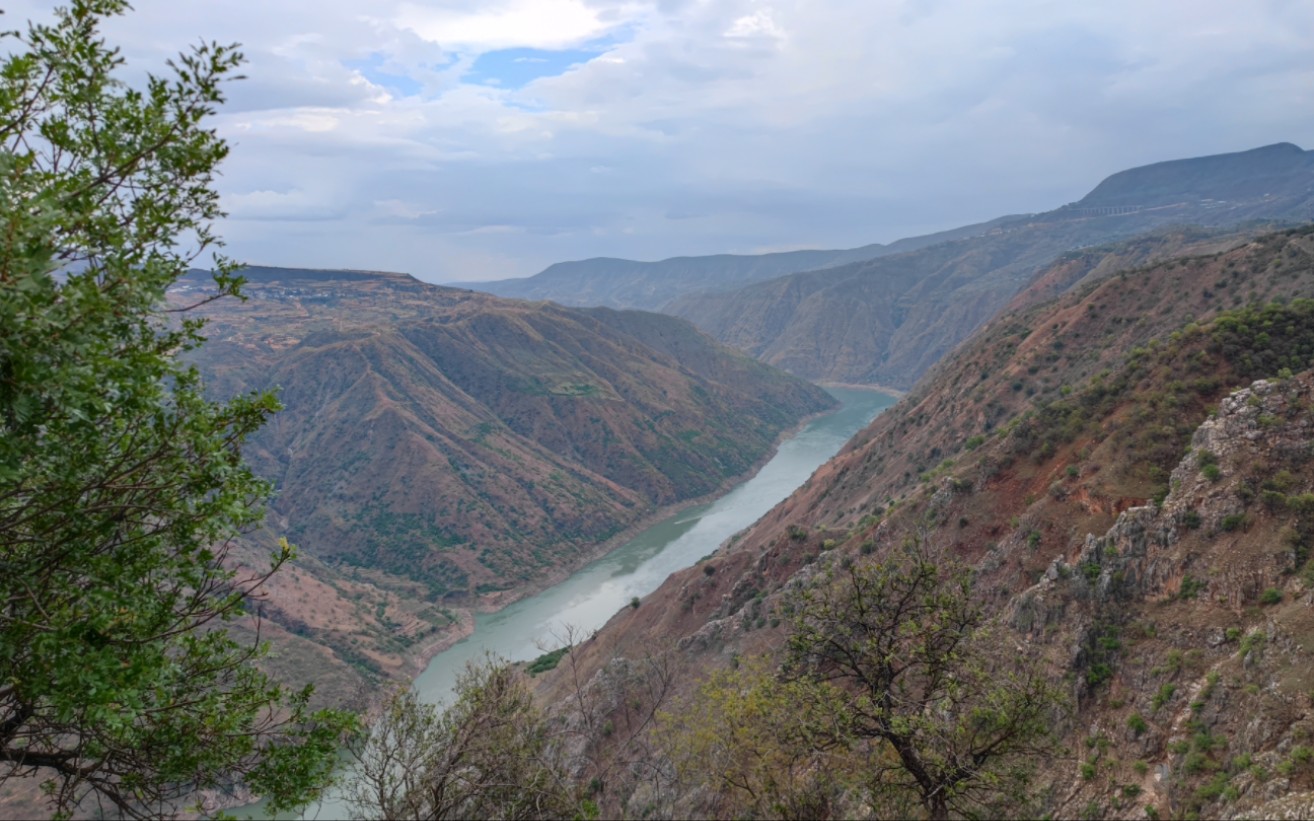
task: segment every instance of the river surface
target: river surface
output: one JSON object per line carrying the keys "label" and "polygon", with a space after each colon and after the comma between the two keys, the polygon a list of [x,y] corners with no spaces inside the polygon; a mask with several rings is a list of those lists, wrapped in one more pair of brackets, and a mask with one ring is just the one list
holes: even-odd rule
{"label": "river surface", "polygon": [[[645,530],[630,541],[555,586],[492,613],[476,615],[474,634],[435,656],[413,686],[423,702],[442,703],[450,696],[456,678],[468,662],[492,654],[511,661],[527,661],[564,644],[566,632],[573,630],[577,640],[593,633],[636,596],[641,599],[656,588],[672,573],[694,564],[737,532],[749,526],[797,488],[875,416],[898,400],[878,391],[846,388],[827,388],[843,405],[837,410],[817,418],[781,444],[774,456],[756,475],[713,502],[687,508]],[[346,818],[347,809],[336,796],[327,796],[318,808],[312,808],[304,817],[321,819]]]}

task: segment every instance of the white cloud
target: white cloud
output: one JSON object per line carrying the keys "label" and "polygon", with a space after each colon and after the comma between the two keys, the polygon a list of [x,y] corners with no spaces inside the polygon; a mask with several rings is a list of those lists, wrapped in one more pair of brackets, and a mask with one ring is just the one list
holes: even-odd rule
{"label": "white cloud", "polygon": [[729,38],[754,39],[756,38],[785,39],[785,33],[776,23],[769,12],[764,10],[758,10],[749,15],[735,19],[724,35]]}
{"label": "white cloud", "polygon": [[377,214],[385,219],[389,218],[410,221],[437,214],[436,210],[428,209],[419,204],[398,199],[375,200],[373,204]]}
{"label": "white cloud", "polygon": [[[137,73],[199,38],[241,42],[251,61],[215,124],[234,145],[219,185],[233,217],[224,228],[233,255],[271,263],[406,270],[438,279],[525,275],[559,259],[606,255],[648,258],[773,247],[852,246],[1017,211],[1041,210],[1077,198],[1108,173],[1136,164],[1290,140],[1314,149],[1314,4],[1267,0],[1118,0],[1082,4],[1029,0],[379,0],[268,0],[256,6],[187,0],[136,0],[137,11],[108,28]],[[515,89],[478,83],[471,69],[482,51],[507,48],[579,48],[587,43],[596,57]],[[32,0],[6,5],[5,28],[49,7]],[[387,77],[420,88],[403,94]]]}
{"label": "white cloud", "polygon": [[447,9],[444,4],[423,4],[405,3],[398,10],[395,20],[399,27],[413,31],[426,40],[448,48],[475,52],[520,47],[551,49],[577,45],[602,34],[612,26],[582,0],[501,0],[501,2],[481,2],[470,8]]}
{"label": "white cloud", "polygon": [[298,221],[315,221],[333,219],[343,216],[344,210],[330,196],[323,194],[314,194],[297,189],[286,191],[258,190],[243,193],[229,194],[222,201],[232,220],[277,221],[289,220]]}

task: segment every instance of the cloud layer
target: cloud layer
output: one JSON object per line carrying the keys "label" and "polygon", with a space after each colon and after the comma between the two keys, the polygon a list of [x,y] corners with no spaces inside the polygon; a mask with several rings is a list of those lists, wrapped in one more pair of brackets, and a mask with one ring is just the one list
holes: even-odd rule
{"label": "cloud layer", "polygon": [[[241,42],[250,62],[215,125],[234,145],[220,185],[230,217],[222,228],[235,257],[259,263],[403,270],[436,282],[530,275],[553,261],[603,255],[639,258],[807,247],[850,247],[1015,212],[1043,210],[1079,197],[1106,175],[1131,165],[1290,141],[1312,147],[1314,131],[1314,4],[1293,0],[1066,3],[974,0],[373,0],[266,0],[260,4],[138,0],[135,11],[107,28],[135,69],[158,68],[165,56],[199,39]],[[8,5],[5,25],[48,11],[38,3]]]}

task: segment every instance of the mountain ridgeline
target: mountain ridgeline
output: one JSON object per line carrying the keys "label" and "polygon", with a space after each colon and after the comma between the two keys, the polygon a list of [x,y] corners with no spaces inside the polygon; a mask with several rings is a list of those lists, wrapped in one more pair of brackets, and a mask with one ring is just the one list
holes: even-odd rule
{"label": "mountain ridgeline", "polygon": [[941,242],[987,233],[1006,219],[972,225],[924,236],[902,239],[886,245],[877,243],[849,250],[807,250],[749,255],[726,254],[694,257],[678,257],[651,263],[607,257],[555,264],[534,277],[487,282],[453,283],[453,287],[466,287],[500,296],[551,301],[574,306],[597,306],[662,311],[669,303],[688,294],[705,291],[726,291],[800,271],[833,267],[918,249]]}
{"label": "mountain ridgeline", "polygon": [[[838,252],[562,264],[522,283],[490,285],[539,299],[662,306],[667,315],[512,300],[370,272],[251,270],[250,302],[215,306],[201,366],[217,393],[279,385],[287,407],[247,449],[254,466],[279,485],[269,527],[301,544],[306,558],[271,584],[268,627],[291,674],[321,667],[333,702],[370,677],[414,674],[417,662],[471,630],[471,609],[498,607],[565,574],[658,507],[715,491],[756,464],[782,430],[830,404],[826,393],[768,366],[813,379],[906,386],[912,390],[757,523],[619,614],[590,639],[533,666],[540,697],[553,706],[581,793],[600,814],[663,817],[946,813],[924,762],[945,762],[962,813],[1107,817],[1263,815],[1314,806],[1314,722],[1307,709],[1314,676],[1303,656],[1314,630],[1314,232],[1314,160],[1285,143],[1247,152],[1151,165],[1113,175],[1076,204],[895,244]],[[988,666],[951,672],[944,700],[894,722],[853,684],[812,688],[816,645],[800,654],[801,611],[825,615],[846,579],[857,587],[912,555],[933,575],[965,567],[955,581],[982,623],[954,632],[952,659],[1021,659],[1048,694],[1024,720],[1051,745],[990,774],[1025,784],[1002,798],[950,749],[1012,721],[985,700],[952,724],[964,690],[993,679],[1006,700],[1017,669]],[[833,621],[831,639],[863,632]]]}
{"label": "mountain ridgeline", "polygon": [[[626,672],[662,660],[667,710],[678,713],[704,702],[706,677],[762,654],[770,670],[785,660],[797,594],[858,567],[918,551],[972,568],[971,597],[989,613],[992,639],[1006,652],[1029,652],[1070,695],[1069,705],[1052,719],[1059,751],[1028,763],[1027,813],[1093,817],[1265,817],[1314,805],[1308,695],[1314,683],[1306,649],[1314,639],[1314,472],[1314,228],[1261,235],[1207,236],[1185,231],[1070,255],[1044,268],[1011,309],[992,319],[788,499],[703,563],[673,576],[632,613],[621,614],[574,654],[570,673],[541,685],[556,698],[583,677],[615,704],[617,727],[644,683]],[[635,800],[656,801],[658,815],[730,813],[755,806],[749,792],[696,776],[675,793],[636,777],[614,786],[615,809]],[[818,767],[832,751],[796,753],[784,791],[840,808],[865,806],[886,793],[859,768],[846,789],[841,771]],[[591,761],[634,758],[645,743],[659,746],[658,760],[680,760],[689,738],[658,733],[616,741],[598,737]],[[770,713],[761,711],[738,739],[772,733]]]}
{"label": "mountain ridgeline", "polygon": [[651,264],[601,260],[557,265],[532,278],[473,285],[491,291],[575,304],[590,300],[646,300],[646,305],[689,320],[719,340],[807,380],[880,384],[908,390],[932,365],[1007,304],[1039,270],[1060,254],[1181,225],[1225,227],[1253,220],[1293,224],[1314,218],[1314,154],[1287,143],[1242,152],[1162,163],[1120,172],[1105,180],[1080,201],[1040,214],[1007,217],[956,231],[846,252],[800,252],[795,256],[683,258]]}
{"label": "mountain ridgeline", "polygon": [[[324,643],[365,670],[377,672],[423,655],[420,645],[454,633],[466,607],[498,607],[563,575],[597,554],[604,542],[663,507],[713,493],[767,457],[778,436],[805,417],[835,405],[828,393],[713,342],[683,320],[661,315],[527,303],[419,283],[409,277],[359,272],[247,269],[249,301],[207,305],[209,341],[196,359],[213,391],[224,394],[276,386],[285,408],[246,448],[252,465],[277,485],[270,527],[299,545],[304,559],[269,600],[274,623]],[[174,292],[173,299],[187,300],[202,280],[199,276]]]}

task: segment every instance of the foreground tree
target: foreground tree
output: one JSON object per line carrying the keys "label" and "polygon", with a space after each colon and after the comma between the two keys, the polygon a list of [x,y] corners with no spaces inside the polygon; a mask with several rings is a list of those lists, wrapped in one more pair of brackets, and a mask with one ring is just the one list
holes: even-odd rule
{"label": "foreground tree", "polygon": [[490,659],[468,666],[457,682],[454,703],[446,710],[420,703],[410,690],[394,695],[367,739],[355,747],[356,768],[347,793],[355,817],[424,820],[483,818],[516,819],[568,818],[577,816],[581,808],[544,714],[535,704],[520,674],[505,662]]}
{"label": "foreground tree", "polygon": [[674,767],[674,795],[703,795],[696,813],[715,818],[843,818],[854,810],[845,800],[860,791],[866,763],[848,729],[842,690],[806,679],[782,680],[764,659],[748,659],[731,669],[714,673],[678,709],[662,715],[661,735],[666,753]]}
{"label": "foreground tree", "polygon": [[[7,35],[9,55],[0,64],[0,779],[40,776],[58,813],[100,808],[132,818],[176,814],[195,790],[242,782],[280,807],[306,801],[328,777],[339,741],[354,721],[343,714],[308,712],[309,690],[288,694],[251,666],[262,649],[238,646],[220,626],[237,615],[268,573],[239,578],[223,566],[232,538],[259,520],[270,487],[253,476],[241,459],[240,445],[277,407],[272,395],[254,395],[219,404],[205,398],[196,372],[177,357],[200,343],[202,323],[184,314],[167,323],[165,293],[198,255],[218,245],[210,225],[221,214],[211,178],[227,147],[203,122],[223,99],[221,85],[242,59],[232,46],[203,45],[171,62],[169,77],[149,77],[144,92],[127,88],[114,78],[122,61],[97,33],[101,19],[127,10],[123,0],[75,0],[50,23]],[[241,282],[221,266],[211,297],[237,294]],[[269,573],[292,557],[286,543],[274,550]]]}
{"label": "foreground tree", "polygon": [[1066,702],[1062,690],[1041,661],[1015,646],[1000,647],[991,635],[984,612],[973,596],[970,572],[952,562],[937,561],[915,546],[889,559],[835,570],[817,585],[795,596],[787,672],[808,681],[832,683],[847,695],[843,709],[849,736],[877,745],[867,780],[870,803],[882,815],[906,816],[919,806],[933,820],[955,813],[967,817],[1025,814],[1028,781],[1038,758],[1052,752],[1051,731]]}

